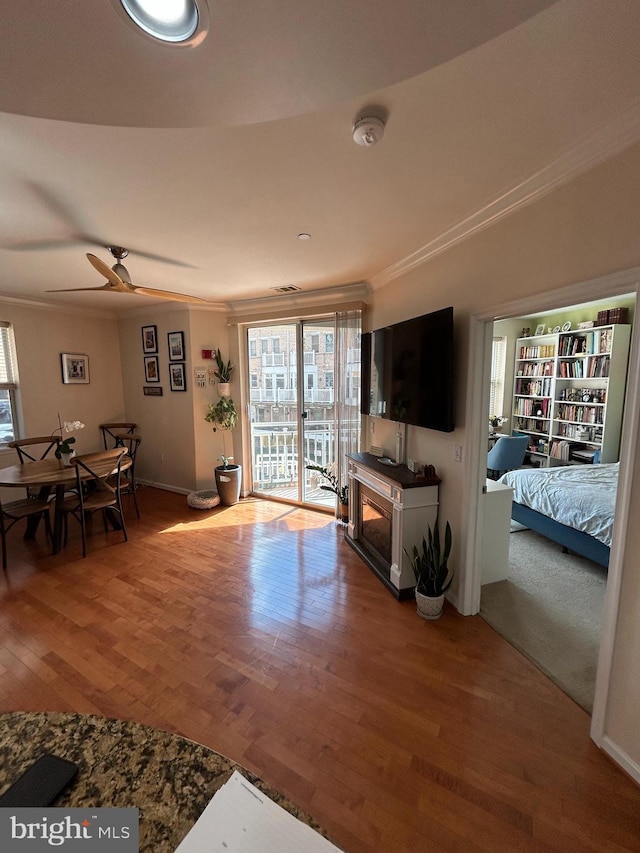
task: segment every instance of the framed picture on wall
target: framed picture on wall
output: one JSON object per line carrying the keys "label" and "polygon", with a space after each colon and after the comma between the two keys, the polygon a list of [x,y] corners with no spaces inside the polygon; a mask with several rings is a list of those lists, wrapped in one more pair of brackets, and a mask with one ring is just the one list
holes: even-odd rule
{"label": "framed picture on wall", "polygon": [[170,387],[172,391],[177,391],[181,392],[187,390],[186,383],[186,375],[184,362],[180,363],[170,363],[169,367]]}
{"label": "framed picture on wall", "polygon": [[168,348],[170,361],[182,361],[185,359],[184,348],[184,334],[182,331],[168,332]]}
{"label": "framed picture on wall", "polygon": [[160,382],[159,369],[159,363],[158,356],[145,356],[144,358],[145,380],[147,383]]}
{"label": "framed picture on wall", "polygon": [[145,396],[163,396],[163,388],[160,386],[143,386],[143,392]]}
{"label": "framed picture on wall", "polygon": [[150,354],[158,352],[157,333],[157,327],[154,325],[142,326],[142,339],[143,351],[146,355],[148,353]]}
{"label": "framed picture on wall", "polygon": [[89,375],[89,362],[88,355],[84,354],[70,353],[60,353],[61,360],[62,380],[64,384],[89,384],[90,380]]}

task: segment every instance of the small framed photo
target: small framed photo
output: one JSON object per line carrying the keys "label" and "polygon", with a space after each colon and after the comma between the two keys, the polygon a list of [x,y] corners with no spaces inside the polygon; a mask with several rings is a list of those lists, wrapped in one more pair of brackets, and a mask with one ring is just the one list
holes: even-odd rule
{"label": "small framed photo", "polygon": [[168,348],[170,361],[182,361],[185,359],[184,348],[184,334],[182,331],[168,332]]}
{"label": "small framed photo", "polygon": [[157,330],[156,325],[142,326],[142,339],[143,353],[148,354],[158,353]]}
{"label": "small framed photo", "polygon": [[160,386],[143,386],[143,392],[145,396],[163,396],[163,388]]}
{"label": "small framed photo", "polygon": [[542,323],[537,325],[535,333],[536,336],[545,334],[546,327],[544,323]]}
{"label": "small framed photo", "polygon": [[158,356],[144,356],[145,382],[150,383],[154,382],[159,383],[160,381]]}
{"label": "small framed photo", "polygon": [[185,362],[179,363],[170,363],[169,367],[170,387],[172,391],[186,391],[186,381]]}
{"label": "small framed photo", "polygon": [[84,354],[68,353],[60,353],[63,384],[89,384],[90,380],[89,375],[89,360],[88,355]]}

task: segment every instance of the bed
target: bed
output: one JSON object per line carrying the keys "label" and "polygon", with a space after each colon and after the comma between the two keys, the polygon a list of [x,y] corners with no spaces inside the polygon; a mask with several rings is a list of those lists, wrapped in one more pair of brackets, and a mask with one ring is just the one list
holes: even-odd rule
{"label": "bed", "polygon": [[514,488],[511,518],[566,548],[603,566],[608,567],[612,536],[619,467],[619,463],[515,470],[504,474],[498,481]]}

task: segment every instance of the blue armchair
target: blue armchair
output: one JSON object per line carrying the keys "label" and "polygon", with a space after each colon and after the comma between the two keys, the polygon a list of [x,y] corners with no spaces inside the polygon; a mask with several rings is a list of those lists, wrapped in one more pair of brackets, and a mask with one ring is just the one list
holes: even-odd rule
{"label": "blue armchair", "polygon": [[496,479],[507,471],[517,469],[521,467],[524,459],[529,439],[528,435],[521,435],[517,436],[501,436],[488,454],[487,461],[487,466],[488,470],[487,475],[490,479]]}

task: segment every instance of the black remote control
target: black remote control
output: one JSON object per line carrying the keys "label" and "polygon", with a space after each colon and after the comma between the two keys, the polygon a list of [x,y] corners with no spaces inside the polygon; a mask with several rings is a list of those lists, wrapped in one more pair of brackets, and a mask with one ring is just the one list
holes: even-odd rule
{"label": "black remote control", "polygon": [[66,759],[50,754],[45,754],[35,761],[5,792],[0,798],[0,807],[45,807],[50,805],[56,798],[75,778],[79,769],[78,765]]}

